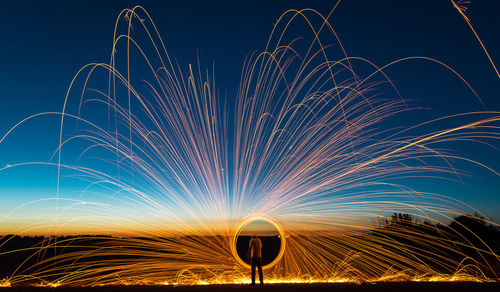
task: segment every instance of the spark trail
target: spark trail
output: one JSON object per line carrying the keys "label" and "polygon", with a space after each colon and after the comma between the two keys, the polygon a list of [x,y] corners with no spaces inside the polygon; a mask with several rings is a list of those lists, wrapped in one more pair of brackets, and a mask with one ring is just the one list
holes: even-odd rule
{"label": "spark trail", "polygon": [[496,66],[489,53],[473,26],[470,20],[465,14],[467,10],[467,6],[466,5],[470,3],[470,1],[458,0],[451,0],[453,6],[458,12],[465,21],[479,43],[487,57],[497,76],[500,78],[500,74]]}

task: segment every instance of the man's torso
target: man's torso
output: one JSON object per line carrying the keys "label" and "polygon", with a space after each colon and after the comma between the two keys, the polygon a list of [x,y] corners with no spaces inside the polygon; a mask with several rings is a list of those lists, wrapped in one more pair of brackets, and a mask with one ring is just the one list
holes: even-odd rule
{"label": "man's torso", "polygon": [[254,238],[250,240],[251,254],[252,257],[255,258],[260,258],[262,257],[261,252],[262,244],[261,240],[257,238]]}

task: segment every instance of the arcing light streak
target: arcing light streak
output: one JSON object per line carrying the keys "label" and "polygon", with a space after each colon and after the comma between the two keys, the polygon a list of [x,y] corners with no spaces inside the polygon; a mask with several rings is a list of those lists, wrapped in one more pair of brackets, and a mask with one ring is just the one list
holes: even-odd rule
{"label": "arcing light streak", "polygon": [[[486,280],[497,277],[490,261],[498,261],[498,255],[480,238],[461,238],[460,230],[446,229],[438,224],[471,209],[455,199],[431,193],[417,192],[396,183],[395,179],[415,176],[445,178],[460,174],[453,166],[452,161],[465,158],[446,154],[435,145],[449,141],[498,139],[499,112],[485,112],[447,117],[448,121],[460,124],[424,134],[412,135],[418,126],[401,130],[390,124],[409,109],[382,68],[360,58],[349,57],[340,43],[341,58],[335,59],[324,35],[331,33],[338,39],[327,19],[311,9],[286,11],[274,28],[265,51],[251,56],[245,62],[239,89],[233,101],[218,96],[214,76],[190,65],[186,71],[172,60],[151,18],[141,6],[122,11],[117,20],[110,64],[95,63],[82,68],[72,82],[64,103],[61,115],[60,145],[56,152],[58,172],[90,182],[77,199],[57,197],[57,224],[37,227],[51,227],[56,235],[59,228],[92,222],[92,227],[121,237],[98,236],[47,240],[29,249],[30,255],[5,283],[41,282],[48,286],[68,285],[244,283],[248,281],[246,266],[235,255],[234,246],[240,220],[262,216],[277,226],[284,238],[280,255],[266,271],[266,278],[281,282],[310,282],[416,280]],[[405,212],[431,223],[426,224],[398,221],[377,228],[372,220],[387,218],[392,212]],[[286,42],[291,27],[297,19],[305,20],[312,33],[312,41],[294,39]],[[149,69],[151,78],[144,82],[147,93],[141,93],[133,75],[136,67]],[[70,114],[70,99],[78,80],[84,78],[77,114]],[[105,90],[87,88],[102,69],[110,79]],[[69,120],[78,120],[82,130],[65,138],[65,129]],[[71,164],[61,153],[79,148],[78,159]],[[385,86],[397,94],[397,98],[385,98],[375,95]],[[370,66],[374,72],[366,77],[359,76],[354,66]],[[104,108],[105,123],[94,115],[84,116],[86,108],[94,111]],[[138,42],[131,33],[142,29],[149,42]],[[134,51],[144,60],[141,67],[134,58]],[[123,18],[127,24],[124,35],[119,33]],[[117,58],[125,51],[123,63]],[[95,166],[94,155],[101,161]],[[35,264],[30,258],[41,258]]]}
{"label": "arcing light streak", "polygon": [[488,51],[487,50],[473,26],[470,20],[465,14],[467,8],[465,5],[470,3],[470,1],[458,0],[451,0],[451,2],[453,6],[459,13],[466,22],[484,51],[497,76],[500,78],[500,74]]}

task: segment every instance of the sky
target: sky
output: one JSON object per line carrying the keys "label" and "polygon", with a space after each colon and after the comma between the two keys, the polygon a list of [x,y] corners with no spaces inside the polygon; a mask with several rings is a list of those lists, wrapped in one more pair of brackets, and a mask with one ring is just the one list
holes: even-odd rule
{"label": "sky", "polygon": [[[148,10],[166,43],[168,51],[182,64],[195,63],[198,55],[204,64],[215,62],[218,89],[229,96],[234,95],[238,86],[243,62],[250,53],[264,49],[268,37],[278,17],[288,9],[312,8],[327,15],[337,1],[58,1],[3,1],[0,12],[0,136],[25,117],[39,112],[60,111],[69,85],[76,72],[84,65],[94,61],[109,62],[115,20],[121,10],[139,4]],[[408,56],[425,56],[437,59],[449,65],[462,75],[477,92],[484,104],[485,108],[459,79],[437,65],[423,61],[412,61],[390,68],[387,72],[404,98],[426,109],[417,115],[404,117],[403,125],[447,115],[487,109],[493,111],[500,111],[500,82],[484,53],[466,23],[448,1],[372,1],[350,0],[341,2],[329,19],[349,55],[362,57],[380,65]],[[499,177],[483,168],[457,162],[457,167],[464,168],[469,173],[458,182],[433,180],[426,184],[410,179],[403,183],[422,191],[436,192],[454,197],[473,206],[495,221],[500,223]],[[48,117],[25,124],[0,145],[0,167],[26,161],[48,161],[58,143],[58,117]],[[10,169],[0,172],[0,217],[25,202],[53,196],[57,178],[53,168],[39,166]],[[500,60],[500,36],[496,31],[500,24],[498,17],[500,2],[493,0],[473,1],[466,13],[494,60]],[[497,150],[483,145],[466,143],[448,146],[472,159],[483,162],[494,169],[500,170],[500,156]],[[68,188],[78,192],[85,184],[72,181]]]}
{"label": "sky", "polygon": [[245,236],[250,236],[258,234],[261,235],[274,236],[279,235],[279,233],[275,227],[271,224],[267,222],[263,221],[256,220],[256,221],[251,222],[244,226],[240,232],[240,235]]}

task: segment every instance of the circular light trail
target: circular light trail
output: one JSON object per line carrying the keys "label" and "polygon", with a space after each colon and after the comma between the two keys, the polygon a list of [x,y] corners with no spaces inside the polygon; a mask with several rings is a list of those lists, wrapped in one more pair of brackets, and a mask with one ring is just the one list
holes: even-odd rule
{"label": "circular light trail", "polygon": [[274,260],[270,263],[264,266],[263,265],[263,270],[268,269],[272,267],[281,260],[284,254],[286,243],[285,234],[281,226],[274,220],[270,218],[265,216],[260,215],[258,216],[252,216],[242,220],[236,227],[232,237],[231,246],[231,250],[233,257],[237,260],[239,264],[249,269],[251,268],[250,265],[243,261],[238,254],[236,246],[237,240],[240,234],[244,227],[253,222],[258,221],[263,221],[272,225],[278,232],[280,239],[280,249],[278,254]]}

